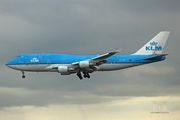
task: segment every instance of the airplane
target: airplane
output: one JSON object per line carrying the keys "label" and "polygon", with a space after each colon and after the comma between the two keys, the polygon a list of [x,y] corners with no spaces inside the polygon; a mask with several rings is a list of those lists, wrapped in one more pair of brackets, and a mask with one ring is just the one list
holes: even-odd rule
{"label": "airplane", "polygon": [[167,40],[170,33],[169,31],[162,31],[158,34],[136,52],[132,54],[126,55],[114,55],[118,53],[123,49],[120,48],[114,51],[110,52],[100,55],[81,55],[59,54],[51,53],[29,54],[21,54],[14,58],[10,60],[6,63],[6,66],[13,69],[18,70],[22,72],[22,78],[25,78],[25,71],[32,72],[57,72],[62,74],[60,75],[65,75],[76,74],[82,81],[83,77],[85,78],[90,78],[90,73],[92,73],[98,71],[111,71],[124,69],[152,63],[162,61],[166,59],[167,54],[162,53]]}

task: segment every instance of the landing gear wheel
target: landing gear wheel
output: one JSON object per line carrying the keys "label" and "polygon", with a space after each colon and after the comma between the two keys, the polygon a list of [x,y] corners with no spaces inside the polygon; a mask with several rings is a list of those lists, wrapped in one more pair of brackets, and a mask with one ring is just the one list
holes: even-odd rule
{"label": "landing gear wheel", "polygon": [[77,76],[78,76],[81,81],[83,78],[80,71],[79,73],[78,71]]}
{"label": "landing gear wheel", "polygon": [[88,74],[87,78],[90,78],[90,75]]}
{"label": "landing gear wheel", "polygon": [[23,70],[22,72],[22,77],[24,80],[25,76],[24,74],[25,74]]}
{"label": "landing gear wheel", "polygon": [[87,77],[85,73],[84,76],[85,79]]}
{"label": "landing gear wheel", "polygon": [[86,73],[84,73],[84,78],[90,78],[90,77],[89,73],[84,72]]}
{"label": "landing gear wheel", "polygon": [[22,78],[25,78],[25,75],[22,75]]}

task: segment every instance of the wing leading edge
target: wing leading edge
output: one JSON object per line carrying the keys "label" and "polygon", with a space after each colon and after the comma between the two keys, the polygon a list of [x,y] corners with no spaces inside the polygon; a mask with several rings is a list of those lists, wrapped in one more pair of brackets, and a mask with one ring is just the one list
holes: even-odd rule
{"label": "wing leading edge", "polygon": [[[114,51],[103,54],[90,59],[85,60],[83,61],[88,61],[93,64],[98,66],[102,64],[107,62],[105,59],[110,57],[114,55],[115,54],[119,53],[122,49],[123,48],[120,48]],[[81,61],[77,62],[71,64],[73,65],[79,65]]]}

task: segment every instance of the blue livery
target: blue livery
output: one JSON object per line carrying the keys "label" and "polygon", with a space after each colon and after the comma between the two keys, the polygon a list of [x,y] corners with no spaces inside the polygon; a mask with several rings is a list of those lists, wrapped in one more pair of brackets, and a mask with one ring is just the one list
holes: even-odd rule
{"label": "blue livery", "polygon": [[68,75],[76,73],[79,78],[81,79],[86,78],[90,78],[90,74],[88,73],[92,73],[96,71],[107,71],[118,70],[137,66],[152,63],[161,61],[165,60],[165,59],[168,54],[163,54],[162,52],[169,35],[170,32],[166,31],[162,31],[152,39],[134,54],[126,55],[114,55],[118,53],[123,49],[118,49],[114,51],[110,52],[100,55],[81,55],[59,54],[50,53],[30,54],[21,54],[10,60],[6,63],[6,66],[13,69],[18,70],[22,72],[22,78],[25,78],[25,71],[34,72],[58,72],[62,74],[60,75]]}

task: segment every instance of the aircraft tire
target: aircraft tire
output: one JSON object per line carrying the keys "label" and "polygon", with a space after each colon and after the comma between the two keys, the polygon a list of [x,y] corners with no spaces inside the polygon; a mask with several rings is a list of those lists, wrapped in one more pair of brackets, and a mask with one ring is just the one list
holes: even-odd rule
{"label": "aircraft tire", "polygon": [[22,77],[24,80],[25,76],[25,75],[23,75]]}

